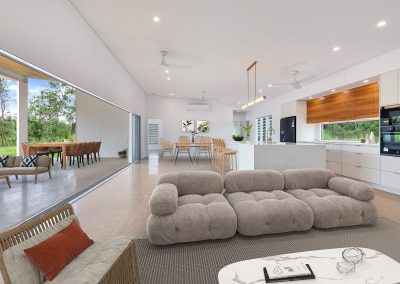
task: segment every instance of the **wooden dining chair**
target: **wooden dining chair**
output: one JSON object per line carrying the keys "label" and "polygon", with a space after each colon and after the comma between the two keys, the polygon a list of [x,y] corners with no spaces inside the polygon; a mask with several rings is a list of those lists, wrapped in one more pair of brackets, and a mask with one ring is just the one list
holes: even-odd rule
{"label": "wooden dining chair", "polygon": [[54,158],[57,153],[57,162],[62,159],[62,147],[50,147],[49,149],[51,157],[52,165],[53,167],[54,165]]}
{"label": "wooden dining chair", "polygon": [[86,143],[78,143],[74,146],[70,147],[67,148],[67,157],[68,155],[70,160],[69,162],[71,167],[71,159],[72,161],[72,165],[76,164],[75,163],[75,157],[77,161],[78,168],[80,168],[80,164],[84,165],[83,157],[85,152],[86,147]]}
{"label": "wooden dining chair", "polygon": [[187,152],[189,156],[191,162],[193,165],[193,161],[190,152],[190,140],[189,136],[179,136],[177,146],[176,144],[176,148],[175,165],[176,163],[180,152]]}
{"label": "wooden dining chair", "polygon": [[95,142],[94,150],[93,154],[94,154],[95,161],[97,162],[97,158],[99,162],[100,160],[100,155],[101,141],[96,141],[98,142]]}
{"label": "wooden dining chair", "polygon": [[207,156],[210,160],[211,162],[211,143],[212,145],[211,137],[205,136],[196,136],[195,139],[195,143],[198,143],[196,150],[196,160],[198,164],[200,157],[202,153],[204,154],[207,159]]}
{"label": "wooden dining chair", "polygon": [[174,161],[174,148],[173,143],[162,138],[160,138],[160,148],[161,146],[160,160],[162,160],[164,156],[165,153],[169,153],[172,161]]}

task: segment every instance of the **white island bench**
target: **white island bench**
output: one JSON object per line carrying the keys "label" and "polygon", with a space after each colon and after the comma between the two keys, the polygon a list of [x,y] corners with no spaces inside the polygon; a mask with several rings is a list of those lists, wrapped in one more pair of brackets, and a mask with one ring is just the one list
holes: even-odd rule
{"label": "white island bench", "polygon": [[238,170],[272,169],[282,171],[287,169],[306,168],[326,168],[326,148],[323,144],[289,143],[284,143],[258,144],[242,142],[228,142],[227,147],[238,151]]}

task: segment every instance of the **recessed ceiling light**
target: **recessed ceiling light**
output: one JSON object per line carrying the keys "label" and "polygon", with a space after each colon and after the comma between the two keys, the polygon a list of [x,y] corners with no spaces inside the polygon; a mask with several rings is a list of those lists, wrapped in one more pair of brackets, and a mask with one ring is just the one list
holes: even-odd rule
{"label": "recessed ceiling light", "polygon": [[153,19],[153,21],[157,23],[160,22],[160,18],[158,16],[154,16]]}
{"label": "recessed ceiling light", "polygon": [[377,23],[377,27],[381,28],[382,27],[386,26],[387,22],[386,24],[386,21],[381,21]]}
{"label": "recessed ceiling light", "polygon": [[332,93],[337,91],[334,89],[331,90]]}
{"label": "recessed ceiling light", "polygon": [[364,83],[368,83],[370,81],[368,80],[363,80]]}
{"label": "recessed ceiling light", "polygon": [[169,73],[170,72],[167,68],[165,71],[165,73]]}
{"label": "recessed ceiling light", "polygon": [[309,99],[312,99],[314,97],[310,96],[309,95]]}
{"label": "recessed ceiling light", "polygon": [[332,50],[335,52],[341,51],[339,50],[341,49],[340,46],[335,46],[335,48],[334,46]]}
{"label": "recessed ceiling light", "polygon": [[272,87],[272,84],[268,84],[268,87]]}
{"label": "recessed ceiling light", "polygon": [[170,96],[174,96],[174,93],[170,93]]}
{"label": "recessed ceiling light", "polygon": [[166,81],[167,79],[168,81],[172,79],[170,77],[166,77]]}
{"label": "recessed ceiling light", "polygon": [[261,89],[259,89],[258,92],[261,93],[264,91]]}

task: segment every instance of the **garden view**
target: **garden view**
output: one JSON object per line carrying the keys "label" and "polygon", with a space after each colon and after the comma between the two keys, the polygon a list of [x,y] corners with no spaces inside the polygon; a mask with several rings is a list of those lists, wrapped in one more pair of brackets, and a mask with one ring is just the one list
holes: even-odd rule
{"label": "garden view", "polygon": [[[29,142],[34,142],[38,141],[42,142],[70,140],[75,140],[76,134],[75,126],[76,124],[76,90],[62,82],[54,81],[48,81],[36,79],[28,79],[28,138]],[[17,119],[17,102],[16,82],[0,77],[0,155],[16,155],[16,145],[17,135],[16,131]]]}

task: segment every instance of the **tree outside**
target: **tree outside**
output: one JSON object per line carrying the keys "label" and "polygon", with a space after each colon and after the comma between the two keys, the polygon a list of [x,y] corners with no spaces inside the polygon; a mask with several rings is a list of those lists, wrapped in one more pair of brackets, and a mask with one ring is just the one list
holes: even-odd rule
{"label": "tree outside", "polygon": [[16,117],[12,113],[10,109],[13,104],[15,104],[15,94],[12,93],[8,85],[9,80],[0,77],[0,155],[7,155],[15,153],[16,149]]}
{"label": "tree outside", "polygon": [[378,142],[379,140],[379,120],[369,120],[367,121],[361,121],[349,122],[326,124],[323,125],[323,134],[322,136],[323,140],[331,140],[354,141],[359,141],[363,138],[365,138],[366,134],[374,133]]}
{"label": "tree outside", "polygon": [[40,90],[39,94],[32,97],[29,102],[28,113],[28,138],[29,142],[38,142],[62,141],[65,139],[72,140],[76,140],[76,131],[75,127],[76,123],[76,90],[70,86],[64,83],[56,81],[48,81],[48,87]]}

